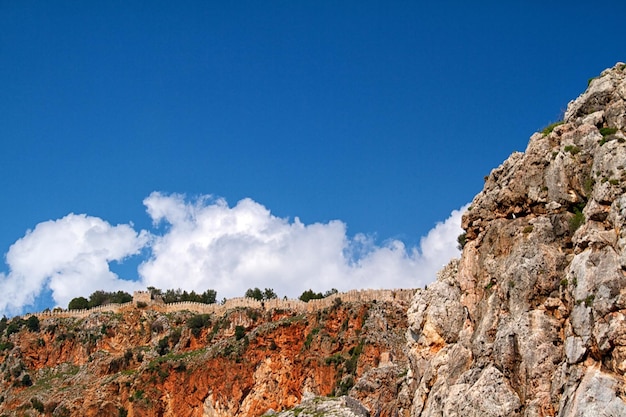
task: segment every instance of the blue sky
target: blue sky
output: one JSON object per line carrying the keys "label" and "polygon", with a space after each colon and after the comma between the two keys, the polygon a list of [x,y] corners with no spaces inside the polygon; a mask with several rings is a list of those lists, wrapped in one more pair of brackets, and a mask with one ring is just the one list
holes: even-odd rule
{"label": "blue sky", "polygon": [[[438,223],[459,222],[455,214],[481,190],[484,176],[514,151],[523,151],[532,132],[560,118],[568,103],[585,90],[587,80],[626,58],[623,26],[626,4],[616,1],[603,2],[602,7],[581,2],[371,2],[286,2],[46,2],[0,2],[0,139],[0,185],[4,204],[0,205],[0,250],[6,257],[0,268],[0,289],[18,301],[0,303],[0,312],[12,313],[59,304],[100,287],[131,289],[138,283],[202,290],[217,287],[218,297],[242,295],[246,288],[273,286],[280,295],[296,296],[311,286],[327,287],[409,285],[411,275],[419,287],[433,278],[432,266],[424,273],[424,239]],[[212,214],[236,223],[252,219],[247,229],[207,229]],[[445,237],[428,241],[434,247],[445,240],[440,256],[452,256],[457,229],[451,227]],[[104,232],[96,245],[84,235],[99,224]],[[72,257],[55,251],[61,243],[74,249]],[[272,266],[249,263],[251,259],[274,260]],[[389,261],[383,254],[395,253],[402,265]],[[189,237],[213,236],[211,243]],[[324,255],[319,247],[335,249]]]}

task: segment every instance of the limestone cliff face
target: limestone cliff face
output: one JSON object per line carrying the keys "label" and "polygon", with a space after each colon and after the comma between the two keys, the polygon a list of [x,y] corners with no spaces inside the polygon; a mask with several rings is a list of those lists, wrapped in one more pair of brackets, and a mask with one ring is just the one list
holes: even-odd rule
{"label": "limestone cliff face", "polygon": [[387,416],[409,413],[411,397],[399,395],[402,380],[408,369],[405,341],[407,301],[348,302],[337,299],[332,306],[308,313],[281,309],[235,308],[223,315],[199,314],[187,311],[165,313],[147,308],[129,308],[119,313],[101,312],[78,318],[47,318],[40,321],[39,328],[16,317],[0,333],[0,416],[47,416],[208,417],[259,416],[271,410],[278,412],[298,405],[304,397],[350,395],[353,399],[345,400],[353,412],[363,406],[372,414]]}
{"label": "limestone cliff face", "polygon": [[463,219],[466,241],[461,259],[453,262],[442,271],[435,283],[416,295],[409,310],[410,387],[413,394],[412,416],[626,416],[626,228],[626,65],[620,63],[591,82],[586,92],[569,104],[562,123],[532,136],[525,152],[513,154],[487,177],[484,189],[475,198]]}

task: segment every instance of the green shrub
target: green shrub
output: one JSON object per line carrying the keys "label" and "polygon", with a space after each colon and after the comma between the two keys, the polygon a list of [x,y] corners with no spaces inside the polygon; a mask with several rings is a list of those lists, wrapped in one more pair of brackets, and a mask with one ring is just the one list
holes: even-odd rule
{"label": "green shrub", "polygon": [[588,198],[591,194],[593,190],[593,188],[595,184],[595,181],[591,176],[586,178],[583,184],[583,187],[586,195]]}
{"label": "green shrub", "polygon": [[341,353],[336,353],[331,356],[326,358],[325,359],[325,364],[328,365],[334,364],[335,366],[340,364],[344,362],[345,360]]}
{"label": "green shrub", "polygon": [[552,123],[542,129],[541,133],[544,135],[547,135],[551,133],[554,129],[556,127],[563,124],[565,122],[563,121],[559,121]]}
{"label": "green shrub", "polygon": [[582,209],[576,208],[574,208],[574,214],[572,218],[570,219],[569,224],[570,228],[570,232],[573,233],[581,226],[585,223],[585,219],[584,215],[581,210]]}
{"label": "green shrub", "polygon": [[171,346],[175,346],[180,341],[181,335],[181,329],[179,328],[175,328],[170,332],[169,337],[169,342]]}
{"label": "green shrub", "polygon": [[354,378],[351,376],[349,376],[342,380],[338,383],[334,393],[335,396],[343,396],[348,394],[350,390],[354,385]]}
{"label": "green shrub", "polygon": [[567,152],[568,152],[573,155],[574,155],[578,154],[581,150],[580,148],[574,145],[568,145],[564,147],[564,151]]}
{"label": "green shrub", "polygon": [[40,322],[37,316],[31,315],[26,322],[26,326],[29,331],[34,332],[39,332],[40,328]]}
{"label": "green shrub", "polygon": [[164,338],[160,339],[157,345],[157,352],[161,357],[169,352],[169,338],[170,337],[166,336]]}
{"label": "green shrub", "polygon": [[80,310],[89,308],[89,301],[84,297],[76,297],[71,300],[68,305],[68,310]]}
{"label": "green shrub", "polygon": [[245,329],[243,326],[239,325],[238,324],[235,328],[235,339],[238,340],[242,339],[245,335]]}
{"label": "green shrub", "polygon": [[187,326],[191,331],[195,338],[200,336],[202,329],[210,325],[210,316],[207,314],[198,314],[191,317],[187,320]]}
{"label": "green shrub", "polygon": [[21,380],[21,386],[26,387],[28,387],[32,385],[32,380],[29,374],[24,374]]}
{"label": "green shrub", "polygon": [[311,331],[307,336],[304,343],[304,347],[308,350],[313,340],[314,336],[318,334],[320,330],[320,328],[316,327],[317,328],[313,328]]}
{"label": "green shrub", "polygon": [[30,399],[30,401],[33,408],[39,412],[42,413],[44,412],[44,404],[38,399],[34,397]]}
{"label": "green shrub", "polygon": [[6,335],[9,336],[14,333],[17,333],[22,328],[24,324],[24,319],[23,321],[20,317],[16,317],[9,323],[6,329]]}
{"label": "green shrub", "polygon": [[599,129],[599,131],[603,137],[604,138],[611,135],[615,134],[618,130],[617,128],[613,128],[606,127]]}
{"label": "green shrub", "polygon": [[463,250],[464,247],[467,242],[467,236],[466,232],[464,232],[458,236],[457,239],[457,247],[459,250]]}
{"label": "green shrub", "polygon": [[[131,396],[132,400],[139,400],[143,399],[144,395],[144,391],[142,390],[138,390],[136,391],[135,391],[132,397]],[[130,401],[130,398],[129,399]]]}
{"label": "green shrub", "polygon": [[318,292],[319,293],[315,293],[312,289],[311,289],[304,291],[299,297],[300,301],[307,302],[314,299],[320,299],[324,298],[323,294]]}

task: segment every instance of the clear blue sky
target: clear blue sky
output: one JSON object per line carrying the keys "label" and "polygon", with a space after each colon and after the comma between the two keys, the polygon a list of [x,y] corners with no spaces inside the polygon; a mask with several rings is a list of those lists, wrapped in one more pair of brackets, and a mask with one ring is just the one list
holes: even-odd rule
{"label": "clear blue sky", "polygon": [[[348,240],[361,232],[373,238],[376,245],[394,238],[410,247],[418,245],[421,237],[480,192],[484,176],[515,150],[524,151],[530,134],[560,117],[568,102],[584,91],[588,79],[619,61],[625,61],[624,2],[476,2],[270,1],[264,2],[0,1],[0,188],[4,200],[0,207],[0,252],[7,253],[11,245],[42,222],[60,219],[72,212],[99,218],[113,225],[132,223],[133,230],[166,233],[167,225],[155,228],[143,202],[153,192],[185,194],[188,205],[204,194],[224,198],[231,207],[246,197],[292,223],[297,216],[304,225],[340,220],[346,227]],[[135,279],[140,258],[129,261],[124,279]],[[3,280],[15,279],[8,264],[2,264]]]}

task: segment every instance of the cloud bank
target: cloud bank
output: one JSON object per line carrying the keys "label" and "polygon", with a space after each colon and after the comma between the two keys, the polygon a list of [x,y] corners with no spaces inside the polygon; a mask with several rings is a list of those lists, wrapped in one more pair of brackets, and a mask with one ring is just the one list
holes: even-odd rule
{"label": "cloud bank", "polygon": [[[341,291],[356,288],[409,288],[420,287],[434,280],[436,272],[452,258],[459,255],[456,238],[462,232],[460,225],[463,208],[453,211],[445,221],[436,225],[420,242],[419,248],[408,248],[399,240],[390,240],[378,245],[372,237],[360,233],[351,238],[347,236],[345,223],[336,220],[325,223],[303,224],[297,217],[292,221],[274,216],[265,206],[246,198],[230,208],[225,200],[204,196],[191,201],[178,194],[167,195],[155,192],[143,200],[154,226],[154,231],[137,231],[129,224],[113,226],[100,218],[71,214],[61,219],[41,223],[12,245],[5,257],[10,272],[0,275],[0,290],[4,296],[0,302],[0,314],[18,314],[44,291],[50,290],[55,303],[64,308],[73,297],[86,296],[99,289],[110,291],[143,289],[150,285],[162,289],[177,288],[202,292],[208,289],[217,290],[218,298],[242,296],[248,287],[272,288],[281,296],[296,297],[309,288],[323,292],[334,287]],[[138,267],[138,275],[134,280],[122,279],[110,270],[109,264],[145,252],[149,254]]]}

